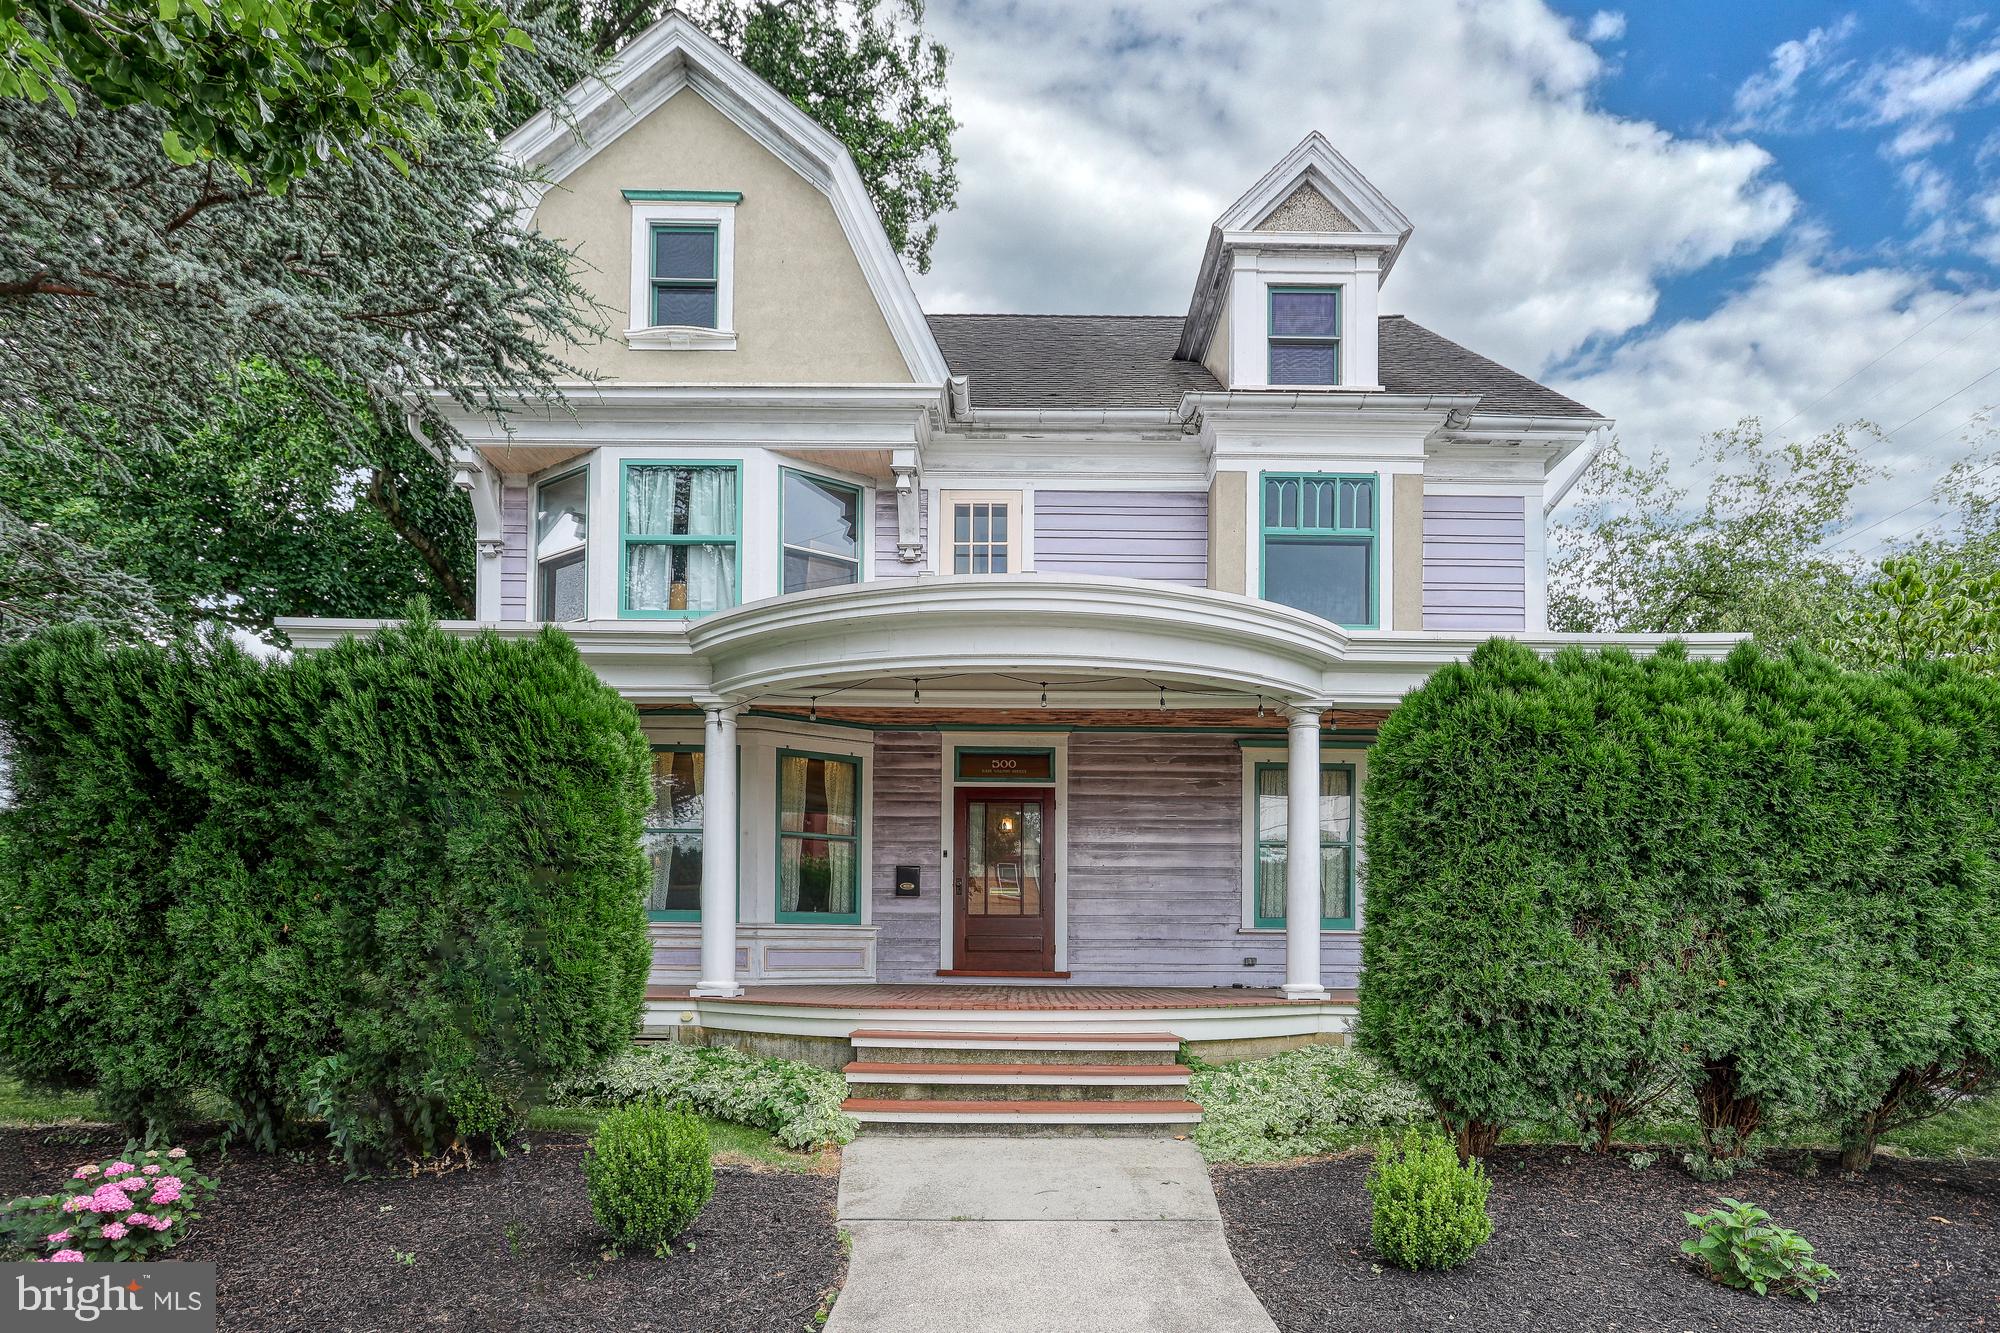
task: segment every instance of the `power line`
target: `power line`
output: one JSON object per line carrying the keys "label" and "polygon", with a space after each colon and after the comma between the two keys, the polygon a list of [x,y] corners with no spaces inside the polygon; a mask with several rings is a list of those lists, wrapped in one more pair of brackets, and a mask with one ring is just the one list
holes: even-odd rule
{"label": "power line", "polygon": [[[1839,535],[1857,538],[1878,527],[1933,501],[1929,494],[1922,498],[1853,532]],[[1915,527],[1879,540],[1868,547],[1855,552],[1856,556],[1864,556],[1881,547],[1902,540],[1926,525],[1921,523]],[[1993,461],[1965,475],[1968,481],[1992,471],[2000,465],[2000,458]]]}
{"label": "power line", "polygon": [[[1892,429],[1883,433],[1883,438],[1887,439],[1957,397],[2000,372],[2000,365],[1996,365],[1983,374]],[[1836,544],[1863,534],[1927,501],[1928,497],[1924,500],[1916,502],[1895,513],[1859,529],[1845,528],[1825,538],[1815,549],[1814,554],[1828,553]],[[1977,409],[1958,425],[1925,440],[1925,447],[1953,430],[1962,429],[1978,418],[1986,408],[1982,407]]]}
{"label": "power line", "polygon": [[1774,430],[1773,434],[1779,433],[1805,413],[1826,400],[1830,396],[1901,348],[1961,305],[1970,298],[1971,293],[1967,292],[1951,305],[1843,379],[1789,417]]}

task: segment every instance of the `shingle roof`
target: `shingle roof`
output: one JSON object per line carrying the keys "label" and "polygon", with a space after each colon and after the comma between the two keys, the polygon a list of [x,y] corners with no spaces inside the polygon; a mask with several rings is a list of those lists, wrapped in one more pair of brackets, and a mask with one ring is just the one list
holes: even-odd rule
{"label": "shingle roof", "polygon": [[[975,408],[1172,408],[1186,392],[1216,390],[1221,387],[1203,365],[1174,359],[1184,320],[1179,316],[1012,315],[928,315],[928,321],[952,373],[967,376]],[[1480,394],[1479,411],[1504,415],[1597,416],[1591,409],[1399,316],[1384,316],[1379,321],[1380,375],[1390,393]]]}

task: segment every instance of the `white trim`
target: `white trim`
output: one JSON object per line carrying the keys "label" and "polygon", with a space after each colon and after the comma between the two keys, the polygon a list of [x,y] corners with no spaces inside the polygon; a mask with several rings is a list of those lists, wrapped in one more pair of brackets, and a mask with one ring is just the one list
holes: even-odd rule
{"label": "white trim", "polygon": [[986,779],[961,782],[957,776],[956,751],[960,748],[1051,748],[1053,782],[1018,785],[1053,794],[1055,807],[1053,832],[1054,888],[1051,928],[1055,933],[1052,971],[1069,971],[1069,731],[1001,733],[941,731],[940,789],[939,971],[954,967],[956,893],[953,878],[952,856],[956,845],[956,789],[960,786],[1005,786],[1009,784]]}
{"label": "white trim", "polygon": [[[676,203],[633,202],[629,206],[631,214],[630,300],[625,340],[633,349],[732,350],[737,346],[733,317],[734,205],[726,202]],[[652,321],[652,227],[664,222],[716,227],[716,327],[654,325]]]}
{"label": "white trim", "polygon": [[672,13],[624,45],[603,68],[572,88],[559,106],[543,110],[507,137],[500,147],[536,175],[538,185],[516,204],[531,211],[545,193],[678,92],[691,88],[827,196],[914,379],[943,393],[949,372],[899,256],[891,246],[845,145],[681,15]]}
{"label": "white trim", "polygon": [[1200,1122],[1200,1108],[1184,1111],[1146,1111],[1129,1109],[1143,1102],[1077,1100],[1075,1110],[1022,1111],[1010,1108],[1006,1101],[984,1102],[967,1100],[961,1109],[912,1110],[896,1108],[858,1109],[849,1113],[859,1122],[886,1124],[946,1124],[980,1126],[1057,1125],[1190,1125]]}
{"label": "white trim", "polygon": [[[1354,1003],[1338,1001],[1123,1010],[1016,1009],[972,1011],[885,1009],[864,1003],[848,1006],[795,1005],[776,999],[714,1003],[678,995],[646,1001],[642,1023],[643,1036],[667,1036],[684,1023],[715,1030],[827,1037],[845,1041],[858,1027],[931,1033],[956,1032],[971,1044],[960,1049],[995,1051],[991,1036],[1004,1033],[1050,1035],[1073,1033],[1078,1037],[1054,1049],[1074,1050],[1083,1038],[1094,1035],[1171,1033],[1180,1041],[1223,1041],[1350,1032],[1357,1013]],[[1008,1042],[1007,1050],[1029,1049],[1026,1042]],[[925,1044],[940,1049],[937,1039]]]}
{"label": "white trim", "polygon": [[526,554],[528,587],[526,600],[528,621],[539,623],[571,623],[547,621],[546,609],[540,603],[541,590],[540,567],[542,560],[538,550],[537,528],[540,491],[546,486],[581,472],[584,479],[585,528],[583,541],[577,546],[584,554],[585,600],[585,620],[591,615],[590,577],[591,565],[590,543],[598,515],[593,492],[593,456],[586,454],[579,459],[569,459],[527,477]]}
{"label": "white trim", "polygon": [[[1009,535],[1006,545],[1009,574],[1032,573],[1032,535],[1029,529],[1032,488],[1025,485],[1018,489],[979,490],[975,489],[940,489],[932,509],[933,521],[932,545],[938,552],[934,566],[936,573],[951,574],[955,571],[942,568],[947,561],[955,564],[955,506],[959,504],[1002,504],[1006,507]],[[971,577],[993,577],[989,575],[967,575]]]}

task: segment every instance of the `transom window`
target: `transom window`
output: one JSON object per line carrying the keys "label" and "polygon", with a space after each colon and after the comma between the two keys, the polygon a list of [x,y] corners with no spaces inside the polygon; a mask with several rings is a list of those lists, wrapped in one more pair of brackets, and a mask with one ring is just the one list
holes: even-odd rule
{"label": "transom window", "polygon": [[1349,628],[1375,628],[1378,618],[1378,480],[1374,475],[1266,474],[1262,481],[1263,596]]}
{"label": "transom window", "polygon": [[1268,382],[1272,385],[1336,385],[1340,383],[1340,292],[1338,287],[1273,286],[1269,289]]}
{"label": "transom window", "polygon": [[572,621],[587,618],[587,563],[586,559],[588,470],[580,469],[542,483],[535,490],[534,529],[538,617],[545,621]]}
{"label": "transom window", "polygon": [[[1289,807],[1287,763],[1262,761],[1253,767],[1255,848],[1253,921],[1258,928],[1280,928],[1286,924]],[[1348,764],[1322,763],[1320,775],[1319,822],[1321,869],[1321,927],[1327,929],[1352,928],[1354,917],[1354,768]]]}
{"label": "transom window", "polygon": [[712,225],[685,224],[653,224],[651,231],[651,323],[656,326],[682,326],[717,329],[719,261],[718,228]]}
{"label": "transom window", "polygon": [[860,519],[860,489],[786,469],[782,474],[781,537],[784,593],[857,583],[861,578]]}
{"label": "transom window", "polygon": [[776,919],[780,922],[859,922],[860,877],[859,761],[853,758],[780,750],[778,754],[778,850]]}
{"label": "transom window", "polygon": [[704,811],[704,755],[699,747],[656,747],[653,757],[652,782],[653,800],[643,833],[643,845],[653,868],[647,905],[649,917],[656,920],[695,920],[699,918],[702,865],[702,831]]}
{"label": "transom window", "polygon": [[737,603],[739,506],[738,470],[735,464],[659,464],[627,462],[622,473],[621,532],[621,615],[632,617],[681,617],[702,615]]}

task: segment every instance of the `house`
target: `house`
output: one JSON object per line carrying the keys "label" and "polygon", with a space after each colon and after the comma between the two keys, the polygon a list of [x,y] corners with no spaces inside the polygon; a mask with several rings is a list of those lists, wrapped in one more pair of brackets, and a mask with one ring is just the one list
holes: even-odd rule
{"label": "house", "polygon": [[[457,473],[478,514],[477,625],[511,636],[560,621],[601,678],[634,702],[655,744],[652,1030],[808,1042],[923,1023],[949,1030],[1135,1032],[1215,1042],[1317,1039],[1349,1026],[1366,904],[1358,804],[1374,730],[1406,692],[1495,633],[1552,651],[1572,638],[1546,632],[1545,521],[1551,473],[1611,425],[1600,414],[1380,306],[1412,223],[1317,132],[1256,178],[1212,225],[1184,315],[930,315],[921,309],[842,145],[692,26],[672,16],[632,42],[561,120],[544,113],[506,140],[548,183],[519,205],[576,248],[615,331],[579,357],[603,379],[575,390],[569,412],[464,421]],[[284,626],[307,649],[369,626],[321,619]]]}

